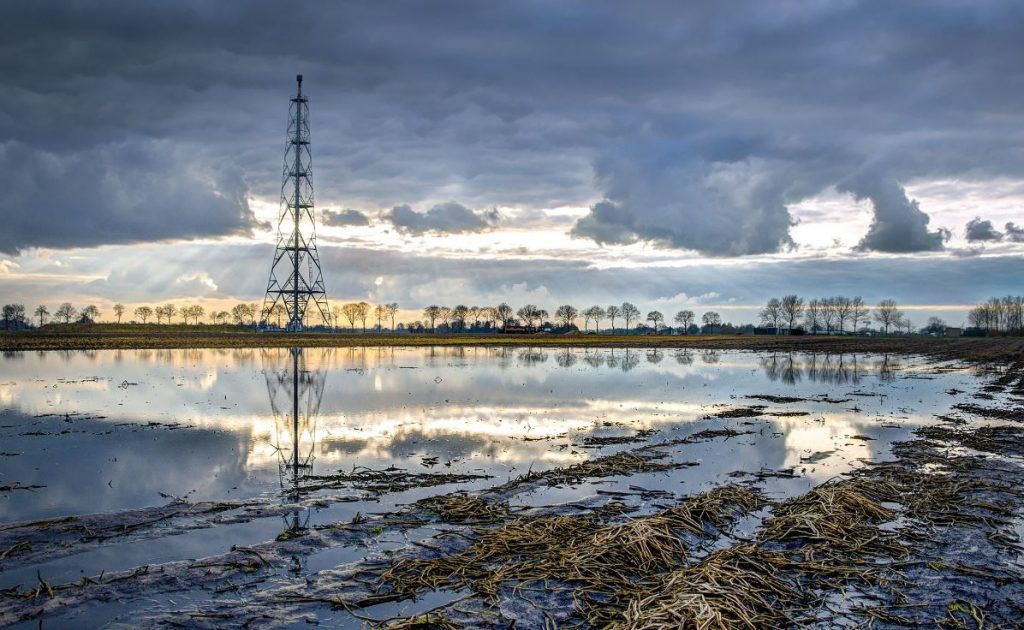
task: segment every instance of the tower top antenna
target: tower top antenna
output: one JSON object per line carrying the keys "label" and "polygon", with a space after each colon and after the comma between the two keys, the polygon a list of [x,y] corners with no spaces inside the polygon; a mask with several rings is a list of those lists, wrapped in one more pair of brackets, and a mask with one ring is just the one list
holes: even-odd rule
{"label": "tower top antenna", "polygon": [[301,86],[303,79],[303,75],[299,73],[296,77],[299,90],[301,91]]}

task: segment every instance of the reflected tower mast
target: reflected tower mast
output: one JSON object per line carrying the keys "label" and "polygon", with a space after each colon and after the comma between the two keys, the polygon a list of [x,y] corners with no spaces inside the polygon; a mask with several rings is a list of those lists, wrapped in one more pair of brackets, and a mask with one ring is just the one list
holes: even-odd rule
{"label": "reflected tower mast", "polygon": [[303,330],[310,301],[314,304],[324,324],[329,325],[329,309],[316,244],[314,202],[312,179],[308,99],[302,92],[302,75],[297,75],[297,92],[291,102],[284,163],[280,209],[277,230],[277,245],[271,269],[260,322],[266,327],[283,307],[287,315],[287,331],[299,331]]}

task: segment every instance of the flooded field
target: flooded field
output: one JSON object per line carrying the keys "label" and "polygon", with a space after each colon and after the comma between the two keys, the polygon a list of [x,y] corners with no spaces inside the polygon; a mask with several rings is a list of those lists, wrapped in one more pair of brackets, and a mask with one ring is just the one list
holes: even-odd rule
{"label": "flooded field", "polygon": [[[487,535],[541,522],[571,526],[564,540],[594,535],[594,528],[641,522],[700,497],[713,497],[715,536],[702,541],[679,537],[695,561],[761,535],[773,508],[900,458],[898,444],[915,443],[922,431],[996,430],[1013,424],[1020,397],[990,384],[994,377],[957,363],[889,355],[650,349],[393,347],[383,348],[31,352],[11,353],[0,360],[0,624],[49,627],[230,625],[243,617],[254,626],[323,624],[357,627],[382,623],[434,626],[587,623],[629,620],[627,604],[580,603],[567,584],[600,590],[611,586],[537,569],[499,579],[479,570],[505,562],[482,551]],[[1003,571],[1019,570],[1021,521],[1011,510],[1006,519]],[[545,596],[507,595],[507,584],[541,582]],[[445,572],[417,563],[460,557],[471,564]],[[1001,465],[1019,465],[1019,454],[1000,452]],[[899,500],[866,494],[888,510]],[[579,572],[588,561],[574,557],[569,563]],[[702,527],[690,526],[689,537],[705,536]],[[645,593],[652,607],[660,595]]]}

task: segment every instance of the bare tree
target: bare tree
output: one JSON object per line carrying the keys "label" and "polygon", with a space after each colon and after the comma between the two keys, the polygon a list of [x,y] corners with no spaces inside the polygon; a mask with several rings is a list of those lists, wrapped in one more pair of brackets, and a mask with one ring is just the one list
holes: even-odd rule
{"label": "bare tree", "polygon": [[258,305],[254,303],[247,303],[243,306],[245,307],[245,312],[249,319],[251,326],[256,327],[256,318],[259,311]]}
{"label": "bare tree", "polygon": [[390,320],[391,324],[391,329],[393,333],[395,330],[395,318],[398,312],[399,308],[397,303],[390,303],[385,306],[385,313]]}
{"label": "bare tree", "polygon": [[838,317],[835,298],[825,298],[820,301],[820,309],[822,322],[826,329],[827,334],[832,334],[833,330],[836,326]]}
{"label": "bare tree", "polygon": [[466,322],[469,312],[469,307],[460,304],[452,309],[452,318],[457,323],[459,331],[464,331],[466,326]]}
{"label": "bare tree", "polygon": [[85,321],[89,323],[93,323],[99,316],[100,312],[98,308],[94,305],[90,304],[83,309],[80,314],[81,318]]}
{"label": "bare tree", "polygon": [[925,334],[936,336],[942,336],[945,332],[947,325],[945,321],[938,317],[933,316],[928,318],[926,326],[920,331]]}
{"label": "bare tree", "polygon": [[191,304],[181,308],[181,313],[186,325],[188,324],[188,320],[191,319],[194,324],[198,324],[200,319],[204,316],[205,312],[204,307],[198,304]]}
{"label": "bare tree", "polygon": [[516,312],[516,316],[520,319],[526,322],[527,326],[532,328],[534,320],[538,319],[540,310],[536,305],[530,304],[526,304]]}
{"label": "bare tree", "polygon": [[358,311],[358,316],[361,323],[362,332],[366,333],[366,322],[367,318],[370,314],[371,307],[366,301],[362,301],[357,303]]}
{"label": "bare tree", "polygon": [[579,315],[578,310],[572,306],[567,304],[559,306],[556,310],[555,317],[561,321],[563,326],[567,328],[572,325],[574,321]]}
{"label": "bare tree", "polygon": [[850,298],[843,296],[836,296],[833,300],[839,332],[842,335],[845,331],[845,323],[851,319],[853,308],[853,302]]}
{"label": "bare tree", "polygon": [[600,320],[604,315],[604,311],[601,307],[594,305],[584,310],[582,314],[585,320],[585,330],[588,330],[588,324],[592,319],[595,323],[595,327],[599,333],[599,326]]}
{"label": "bare tree", "polygon": [[689,327],[693,324],[695,315],[692,310],[679,310],[674,317],[674,321],[682,327],[684,334],[689,334]]}
{"label": "bare tree", "polygon": [[713,328],[721,327],[722,321],[720,314],[710,310],[702,315],[702,321],[705,327],[714,329]]}
{"label": "bare tree", "polygon": [[903,333],[908,335],[912,334],[914,325],[910,319],[904,315],[901,318],[897,324],[897,328],[903,332]]}
{"label": "bare tree", "polygon": [[[240,303],[231,308],[231,316],[238,325],[244,325],[248,315],[248,311],[245,304]],[[158,307],[158,317],[159,319],[161,309]]]}
{"label": "bare tree", "polygon": [[898,307],[896,302],[891,299],[886,299],[881,301],[875,309],[874,318],[883,328],[886,335],[889,333],[889,328],[897,325],[904,317],[903,313]]}
{"label": "bare tree", "polygon": [[664,315],[659,311],[655,310],[651,311],[647,314],[646,321],[649,321],[653,322],[653,325],[655,333],[657,335],[659,322],[664,321]]}
{"label": "bare tree", "polygon": [[272,306],[267,314],[267,319],[274,318],[276,328],[281,328],[283,319],[287,316],[287,308],[281,303],[277,303]]}
{"label": "bare tree", "polygon": [[497,317],[500,322],[503,329],[506,325],[513,315],[513,310],[511,306],[504,302],[495,307],[495,312]]}
{"label": "bare tree", "polygon": [[478,327],[480,318],[482,316],[483,310],[481,307],[475,306],[470,306],[468,309],[468,317],[473,319],[474,327]]}
{"label": "bare tree", "polygon": [[778,298],[771,298],[767,303],[765,307],[760,311],[759,316],[764,325],[775,329],[776,334],[778,334],[779,328],[779,323],[783,317],[782,304]]}
{"label": "bare tree", "polygon": [[821,318],[821,303],[819,299],[815,298],[808,302],[805,313],[805,325],[811,334],[816,334],[820,328],[822,323]]}
{"label": "bare tree", "polygon": [[2,307],[2,312],[5,325],[5,329],[16,328],[22,327],[26,323],[25,308],[23,304],[7,304]]}
{"label": "bare tree", "polygon": [[166,304],[164,307],[164,315],[166,318],[168,324],[172,323],[173,317],[177,312],[177,308],[172,304]]}
{"label": "bare tree", "polygon": [[380,304],[374,307],[373,311],[377,324],[377,329],[379,333],[382,329],[382,320],[386,318],[386,306]]}
{"label": "bare tree", "polygon": [[431,305],[423,309],[423,316],[425,320],[429,322],[429,327],[431,331],[435,331],[435,323],[440,314],[440,307],[436,305]]}
{"label": "bare tree", "polygon": [[621,315],[620,307],[612,305],[605,309],[606,316],[610,319],[610,332],[614,334],[614,327],[615,319]]}
{"label": "bare tree", "polygon": [[358,303],[347,303],[342,306],[342,313],[349,322],[351,330],[354,332],[355,323],[360,319],[360,308]]}
{"label": "bare tree", "polygon": [[549,315],[548,311],[542,308],[537,310],[538,329],[542,327],[546,320],[548,319]]}
{"label": "bare tree", "polygon": [[47,307],[44,305],[38,305],[34,312],[39,321],[39,326],[42,327],[44,323],[46,317],[50,314]]}
{"label": "bare tree", "polygon": [[148,306],[137,307],[134,311],[134,315],[138,318],[141,319],[143,324],[147,323],[147,321],[153,314],[153,309]]}
{"label": "bare tree", "polygon": [[804,307],[804,300],[795,294],[791,294],[783,297],[781,301],[781,318],[786,324],[791,334],[796,327],[798,322],[803,315]]}
{"label": "bare tree", "polygon": [[445,306],[440,306],[439,317],[444,325],[450,329],[450,322],[453,316],[453,309],[449,307]]}
{"label": "bare tree", "polygon": [[204,317],[205,313],[205,309],[202,305],[198,304],[194,304],[189,306],[189,315],[193,321],[193,324],[198,325],[199,321]]}
{"label": "bare tree", "polygon": [[627,302],[624,302],[621,307],[621,314],[626,323],[625,327],[628,333],[630,322],[638,319],[640,315],[639,309],[631,303]]}
{"label": "bare tree", "polygon": [[123,304],[118,303],[113,306],[113,310],[117,318],[117,323],[120,324],[123,315],[126,309]]}
{"label": "bare tree", "polygon": [[1009,295],[1002,298],[993,297],[973,308],[968,315],[968,320],[972,327],[984,330],[989,334],[997,333],[1018,335],[1024,333],[1024,296],[1017,296]]}
{"label": "bare tree", "polygon": [[489,328],[493,329],[496,325],[499,319],[496,307],[483,307],[481,310],[481,316],[488,325]]}
{"label": "bare tree", "polygon": [[851,312],[850,316],[853,326],[853,332],[858,332],[859,328],[859,323],[862,321],[867,323],[870,313],[870,309],[866,305],[860,296],[854,296],[851,301]]}
{"label": "bare tree", "polygon": [[55,313],[56,318],[66,324],[70,323],[77,315],[77,309],[72,304],[65,302],[60,305]]}

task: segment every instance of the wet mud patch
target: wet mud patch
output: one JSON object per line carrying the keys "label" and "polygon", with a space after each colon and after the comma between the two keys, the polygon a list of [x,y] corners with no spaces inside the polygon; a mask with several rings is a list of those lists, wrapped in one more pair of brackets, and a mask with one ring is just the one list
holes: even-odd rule
{"label": "wet mud patch", "polygon": [[738,418],[746,418],[757,417],[765,415],[766,405],[752,405],[754,406],[734,407],[715,412],[706,416],[706,418],[717,418],[721,419]]}
{"label": "wet mud patch", "polygon": [[493,478],[493,476],[484,474],[434,473],[417,473],[393,466],[380,470],[376,470],[364,467],[355,467],[350,471],[327,475],[306,474],[300,477],[300,483],[297,490],[302,493],[307,493],[330,489],[353,488],[378,495],[403,491],[415,488],[423,488],[449,484],[454,484]]}
{"label": "wet mud patch", "polygon": [[952,406],[953,408],[970,414],[989,419],[1006,420],[1018,422],[1024,422],[1024,407],[1015,407],[1011,408],[1003,407],[988,407],[971,403],[959,403]]}

